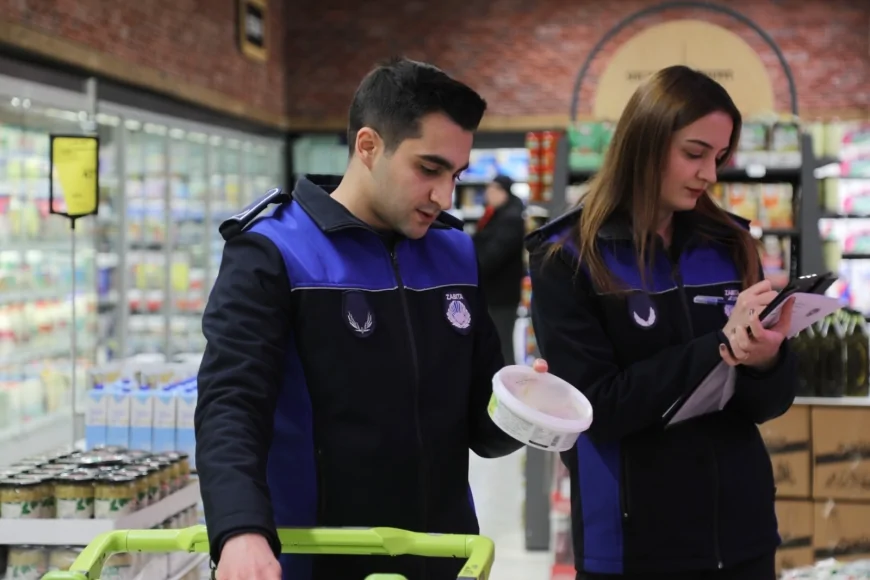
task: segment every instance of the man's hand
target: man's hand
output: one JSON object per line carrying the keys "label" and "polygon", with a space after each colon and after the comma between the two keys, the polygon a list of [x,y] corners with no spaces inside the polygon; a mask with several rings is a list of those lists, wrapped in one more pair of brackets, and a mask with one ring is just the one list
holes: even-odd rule
{"label": "man's hand", "polygon": [[724,361],[731,366],[743,365],[762,371],[772,367],[776,362],[781,344],[788,334],[791,323],[794,299],[790,298],[782,308],[781,315],[777,323],[769,329],[765,329],[759,319],[759,311],[754,311],[748,318],[748,327],[733,327],[733,331],[728,336],[733,352],[733,357],[724,345],[720,345],[720,353]]}
{"label": "man's hand", "polygon": [[282,574],[280,566],[266,538],[258,534],[243,534],[231,538],[223,546],[216,576],[216,580],[281,580]]}

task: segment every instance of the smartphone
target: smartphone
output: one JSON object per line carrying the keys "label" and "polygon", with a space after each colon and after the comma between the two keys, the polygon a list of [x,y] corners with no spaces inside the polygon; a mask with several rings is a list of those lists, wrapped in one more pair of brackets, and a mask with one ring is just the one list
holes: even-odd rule
{"label": "smartphone", "polygon": [[786,286],[762,312],[759,317],[762,321],[769,316],[783,303],[791,296],[798,293],[807,294],[824,294],[838,278],[838,277],[830,271],[820,275],[816,274],[805,275],[790,281]]}

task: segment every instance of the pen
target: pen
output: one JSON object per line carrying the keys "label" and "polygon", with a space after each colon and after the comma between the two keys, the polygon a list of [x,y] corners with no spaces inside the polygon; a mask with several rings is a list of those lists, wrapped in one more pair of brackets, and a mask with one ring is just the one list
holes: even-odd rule
{"label": "pen", "polygon": [[699,296],[701,295],[693,297],[693,302],[697,304],[710,305],[721,305],[725,304],[725,299],[721,297],[707,296]]}

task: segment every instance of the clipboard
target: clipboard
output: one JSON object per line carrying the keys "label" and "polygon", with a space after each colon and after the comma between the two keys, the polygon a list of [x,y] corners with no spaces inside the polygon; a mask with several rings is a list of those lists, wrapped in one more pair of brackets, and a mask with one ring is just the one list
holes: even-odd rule
{"label": "clipboard", "polygon": [[[791,338],[817,321],[840,309],[841,305],[837,299],[825,296],[825,293],[836,280],[837,276],[830,272],[819,275],[814,274],[802,276],[790,282],[758,316],[766,329],[777,323],[782,309],[790,298],[795,298],[792,322],[786,339]],[[666,429],[688,420],[723,410],[734,394],[737,375],[737,369],[729,366],[723,361],[719,361],[715,367],[696,385],[692,389],[680,396],[662,416]]]}

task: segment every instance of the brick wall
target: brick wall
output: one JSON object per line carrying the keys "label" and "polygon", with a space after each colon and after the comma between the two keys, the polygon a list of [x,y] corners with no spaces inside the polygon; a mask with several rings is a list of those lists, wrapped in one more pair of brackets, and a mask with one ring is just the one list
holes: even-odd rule
{"label": "brick wall", "polygon": [[285,0],[270,0],[268,30],[271,53],[268,64],[253,62],[244,57],[238,49],[236,23],[237,0],[0,0],[0,20],[60,39],[70,41],[119,58],[133,65],[145,66],[162,71],[167,77],[208,89],[246,104],[282,116],[286,113],[284,56]]}
{"label": "brick wall", "polygon": [[[437,3],[420,0],[380,0],[356,4],[354,9],[331,8],[329,2],[294,2],[289,10],[288,53],[300,56],[288,64],[292,82],[288,93],[289,113],[304,117],[343,116],[357,82],[374,62],[395,52],[433,62],[478,88],[490,103],[490,113],[496,115],[567,115],[576,74],[591,48],[610,27],[629,14],[657,2],[646,0],[534,0],[443,0]],[[870,3],[866,0],[730,0],[726,3],[762,26],[780,46],[794,72],[802,113],[865,109],[870,101],[870,65],[868,41],[870,34]],[[773,53],[755,32],[731,18],[704,10],[676,10],[643,19],[617,36],[596,59],[581,89],[581,113],[588,110],[596,79],[617,47],[643,27],[674,17],[692,17],[704,19],[733,30],[757,50],[772,76],[779,109],[788,110],[788,93],[785,78]]]}

